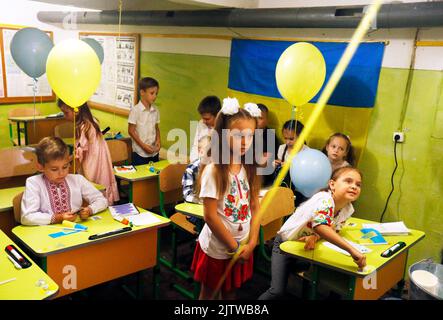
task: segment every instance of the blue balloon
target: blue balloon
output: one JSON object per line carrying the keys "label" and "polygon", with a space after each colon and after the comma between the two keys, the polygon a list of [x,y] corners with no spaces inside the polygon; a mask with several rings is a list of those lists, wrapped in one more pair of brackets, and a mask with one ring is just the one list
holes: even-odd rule
{"label": "blue balloon", "polygon": [[327,187],[329,179],[331,178],[332,168],[329,160],[325,154],[318,150],[309,148],[300,152],[294,157],[290,167],[290,174],[292,182],[297,190],[307,197],[310,197],[323,188]]}
{"label": "blue balloon", "polygon": [[104,59],[104,50],[102,46],[99,42],[92,38],[83,38],[81,40],[87,43],[96,53],[99,59],[100,63],[101,65]]}
{"label": "blue balloon", "polygon": [[46,71],[46,63],[48,55],[53,47],[53,43],[49,36],[44,32],[35,28],[23,28],[15,33],[12,39],[10,46],[11,54],[15,63],[19,66],[21,70],[29,76],[35,79],[43,75]]}

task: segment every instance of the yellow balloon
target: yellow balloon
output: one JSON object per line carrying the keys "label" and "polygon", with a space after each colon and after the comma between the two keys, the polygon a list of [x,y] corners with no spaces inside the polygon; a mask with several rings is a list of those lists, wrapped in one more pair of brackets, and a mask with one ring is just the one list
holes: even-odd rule
{"label": "yellow balloon", "polygon": [[311,100],[318,92],[322,86],[326,75],[326,65],[322,53],[312,44],[304,42],[299,42],[292,45],[285,50],[280,57],[277,64],[275,73],[277,86],[280,93],[285,99],[294,106],[300,106],[305,104]]}
{"label": "yellow balloon", "polygon": [[99,85],[101,76],[101,66],[98,57],[92,48],[86,43],[77,39],[69,39],[61,42],[54,46],[48,56],[46,67],[47,78],[51,87],[58,97],[75,110],[89,99],[93,94]]}

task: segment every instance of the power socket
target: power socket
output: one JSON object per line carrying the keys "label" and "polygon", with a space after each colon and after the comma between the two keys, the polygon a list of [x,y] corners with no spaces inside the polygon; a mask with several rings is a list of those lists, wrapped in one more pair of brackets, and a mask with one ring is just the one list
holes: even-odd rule
{"label": "power socket", "polygon": [[[404,132],[394,132],[393,135],[393,139],[394,143],[396,140],[399,144],[400,143],[404,142]],[[396,139],[397,136],[397,141]]]}

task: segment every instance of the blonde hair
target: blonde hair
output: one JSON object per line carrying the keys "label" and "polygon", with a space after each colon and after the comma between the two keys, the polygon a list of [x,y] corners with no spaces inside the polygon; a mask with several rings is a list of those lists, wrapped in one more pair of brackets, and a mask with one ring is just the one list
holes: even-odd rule
{"label": "blonde hair", "polygon": [[49,162],[53,160],[63,159],[69,156],[69,151],[67,146],[60,137],[44,137],[38,144],[36,148],[36,152],[38,163],[44,165]]}

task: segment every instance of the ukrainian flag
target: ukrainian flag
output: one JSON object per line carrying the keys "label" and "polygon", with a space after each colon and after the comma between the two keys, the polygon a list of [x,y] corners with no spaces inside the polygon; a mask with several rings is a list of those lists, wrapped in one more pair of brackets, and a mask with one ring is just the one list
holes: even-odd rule
{"label": "ukrainian flag", "polygon": [[[379,42],[374,43],[362,43],[359,47],[328,103],[307,142],[313,148],[321,149],[330,135],[336,132],[341,132],[349,136],[355,149],[357,162],[366,143],[369,121],[375,102],[385,43]],[[283,99],[278,90],[275,79],[275,69],[279,58],[283,51],[295,42],[288,41],[241,40],[233,39],[231,49],[228,91],[228,95],[237,98],[242,105],[247,102],[264,103],[270,110],[269,126],[276,128],[276,132],[281,138],[281,128],[284,122],[290,119],[293,115],[293,107]],[[326,63],[326,77],[323,87],[325,86],[343,53],[348,43],[310,42],[321,51]],[[306,123],[322,90],[306,105],[297,107],[295,114],[296,119]]]}

